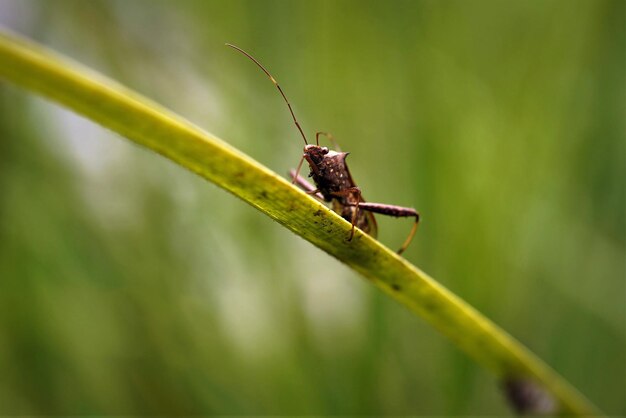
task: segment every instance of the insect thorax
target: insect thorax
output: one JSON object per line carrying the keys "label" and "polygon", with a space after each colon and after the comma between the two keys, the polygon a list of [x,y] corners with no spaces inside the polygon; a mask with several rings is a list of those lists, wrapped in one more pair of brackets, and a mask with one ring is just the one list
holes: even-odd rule
{"label": "insect thorax", "polygon": [[332,194],[334,192],[338,192],[354,186],[353,182],[345,162],[347,153],[339,153],[334,151],[330,151],[316,164],[317,172],[312,168],[310,174],[319,190],[324,196],[325,200],[330,201],[334,199],[342,201],[342,198]]}

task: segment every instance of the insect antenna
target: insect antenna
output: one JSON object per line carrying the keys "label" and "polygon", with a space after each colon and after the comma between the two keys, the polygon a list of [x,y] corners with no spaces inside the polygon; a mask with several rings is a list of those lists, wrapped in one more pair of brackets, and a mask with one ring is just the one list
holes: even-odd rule
{"label": "insect antenna", "polygon": [[246,56],[250,59],[269,77],[272,82],[278,89],[283,98],[287,105],[292,116],[294,122],[302,136],[304,140],[305,144],[308,144],[306,137],[301,127],[296,118],[293,110],[286,96],[280,86],[268,70],[264,68],[262,64],[249,54],[240,48],[232,44],[226,43],[225,45],[234,49],[240,52]]}

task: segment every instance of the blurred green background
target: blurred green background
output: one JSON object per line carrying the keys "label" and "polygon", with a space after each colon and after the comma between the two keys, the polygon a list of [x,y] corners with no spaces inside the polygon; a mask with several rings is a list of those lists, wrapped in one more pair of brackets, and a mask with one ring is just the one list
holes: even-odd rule
{"label": "blurred green background", "polygon": [[[166,1],[0,0],[0,23],[97,69],[190,119],[283,175],[298,162],[303,144],[277,91],[251,62],[223,45],[229,41],[253,53],[280,81],[309,137],[318,129],[332,132],[349,156],[352,171],[367,200],[417,207],[424,219],[407,257],[525,343],[609,414],[626,415],[625,109],[625,1],[536,1]],[[0,85],[0,414],[377,414],[509,415],[496,380],[418,318],[362,280],[356,274],[237,199],[179,167],[59,107],[9,85]],[[406,236],[411,221],[378,218],[381,241],[395,249]]]}

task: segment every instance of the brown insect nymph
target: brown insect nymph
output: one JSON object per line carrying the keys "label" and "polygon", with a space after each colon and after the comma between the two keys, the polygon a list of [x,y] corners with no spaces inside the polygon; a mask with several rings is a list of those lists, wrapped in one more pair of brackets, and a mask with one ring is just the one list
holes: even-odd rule
{"label": "brown insect nymph", "polygon": [[[336,143],[331,135],[325,132],[316,132],[316,145],[309,144],[288,100],[283,91],[272,75],[252,56],[238,47],[230,44],[225,44],[244,54],[261,68],[278,89],[288,107],[294,122],[304,140],[305,144],[302,157],[296,170],[291,170],[290,175],[292,182],[321,201],[325,201],[331,204],[332,209],[353,225],[348,240],[353,239],[355,226],[375,238],[377,234],[377,225],[373,213],[397,217],[413,217],[415,221],[407,238],[399,250],[398,255],[405,251],[412,240],[416,232],[420,217],[418,212],[412,208],[376,203],[368,203],[363,199],[360,189],[356,185],[345,162],[348,153],[339,151]],[[300,169],[305,159],[310,167],[310,176],[316,185],[314,186],[299,175]],[[324,135],[334,144],[337,151],[319,145],[319,135]]]}

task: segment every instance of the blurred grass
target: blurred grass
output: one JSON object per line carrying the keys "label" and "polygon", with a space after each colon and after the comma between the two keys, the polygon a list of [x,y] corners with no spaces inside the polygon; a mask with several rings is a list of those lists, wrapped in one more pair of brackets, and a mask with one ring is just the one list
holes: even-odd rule
{"label": "blurred grass", "polygon": [[[292,101],[307,133],[321,128],[333,132],[350,156],[352,170],[368,200],[416,206],[425,217],[416,242],[406,255],[529,345],[610,415],[626,415],[625,385],[624,223],[624,3],[620,1],[474,2],[394,2],[393,7],[375,3],[328,2],[284,3],[143,2],[0,1],[0,21],[101,70],[234,141],[236,145],[279,172],[296,165],[301,145],[271,84],[222,46],[226,40],[248,48],[272,70]],[[505,414],[507,409],[493,387],[493,381],[427,327],[368,288],[345,278],[350,272],[225,195],[167,163],[101,137],[109,134],[56,108],[1,85],[0,139],[0,365],[0,412],[9,414],[134,413]],[[379,217],[381,239],[392,246],[403,239],[408,224]],[[276,138],[274,143],[248,143],[247,138]]]}

